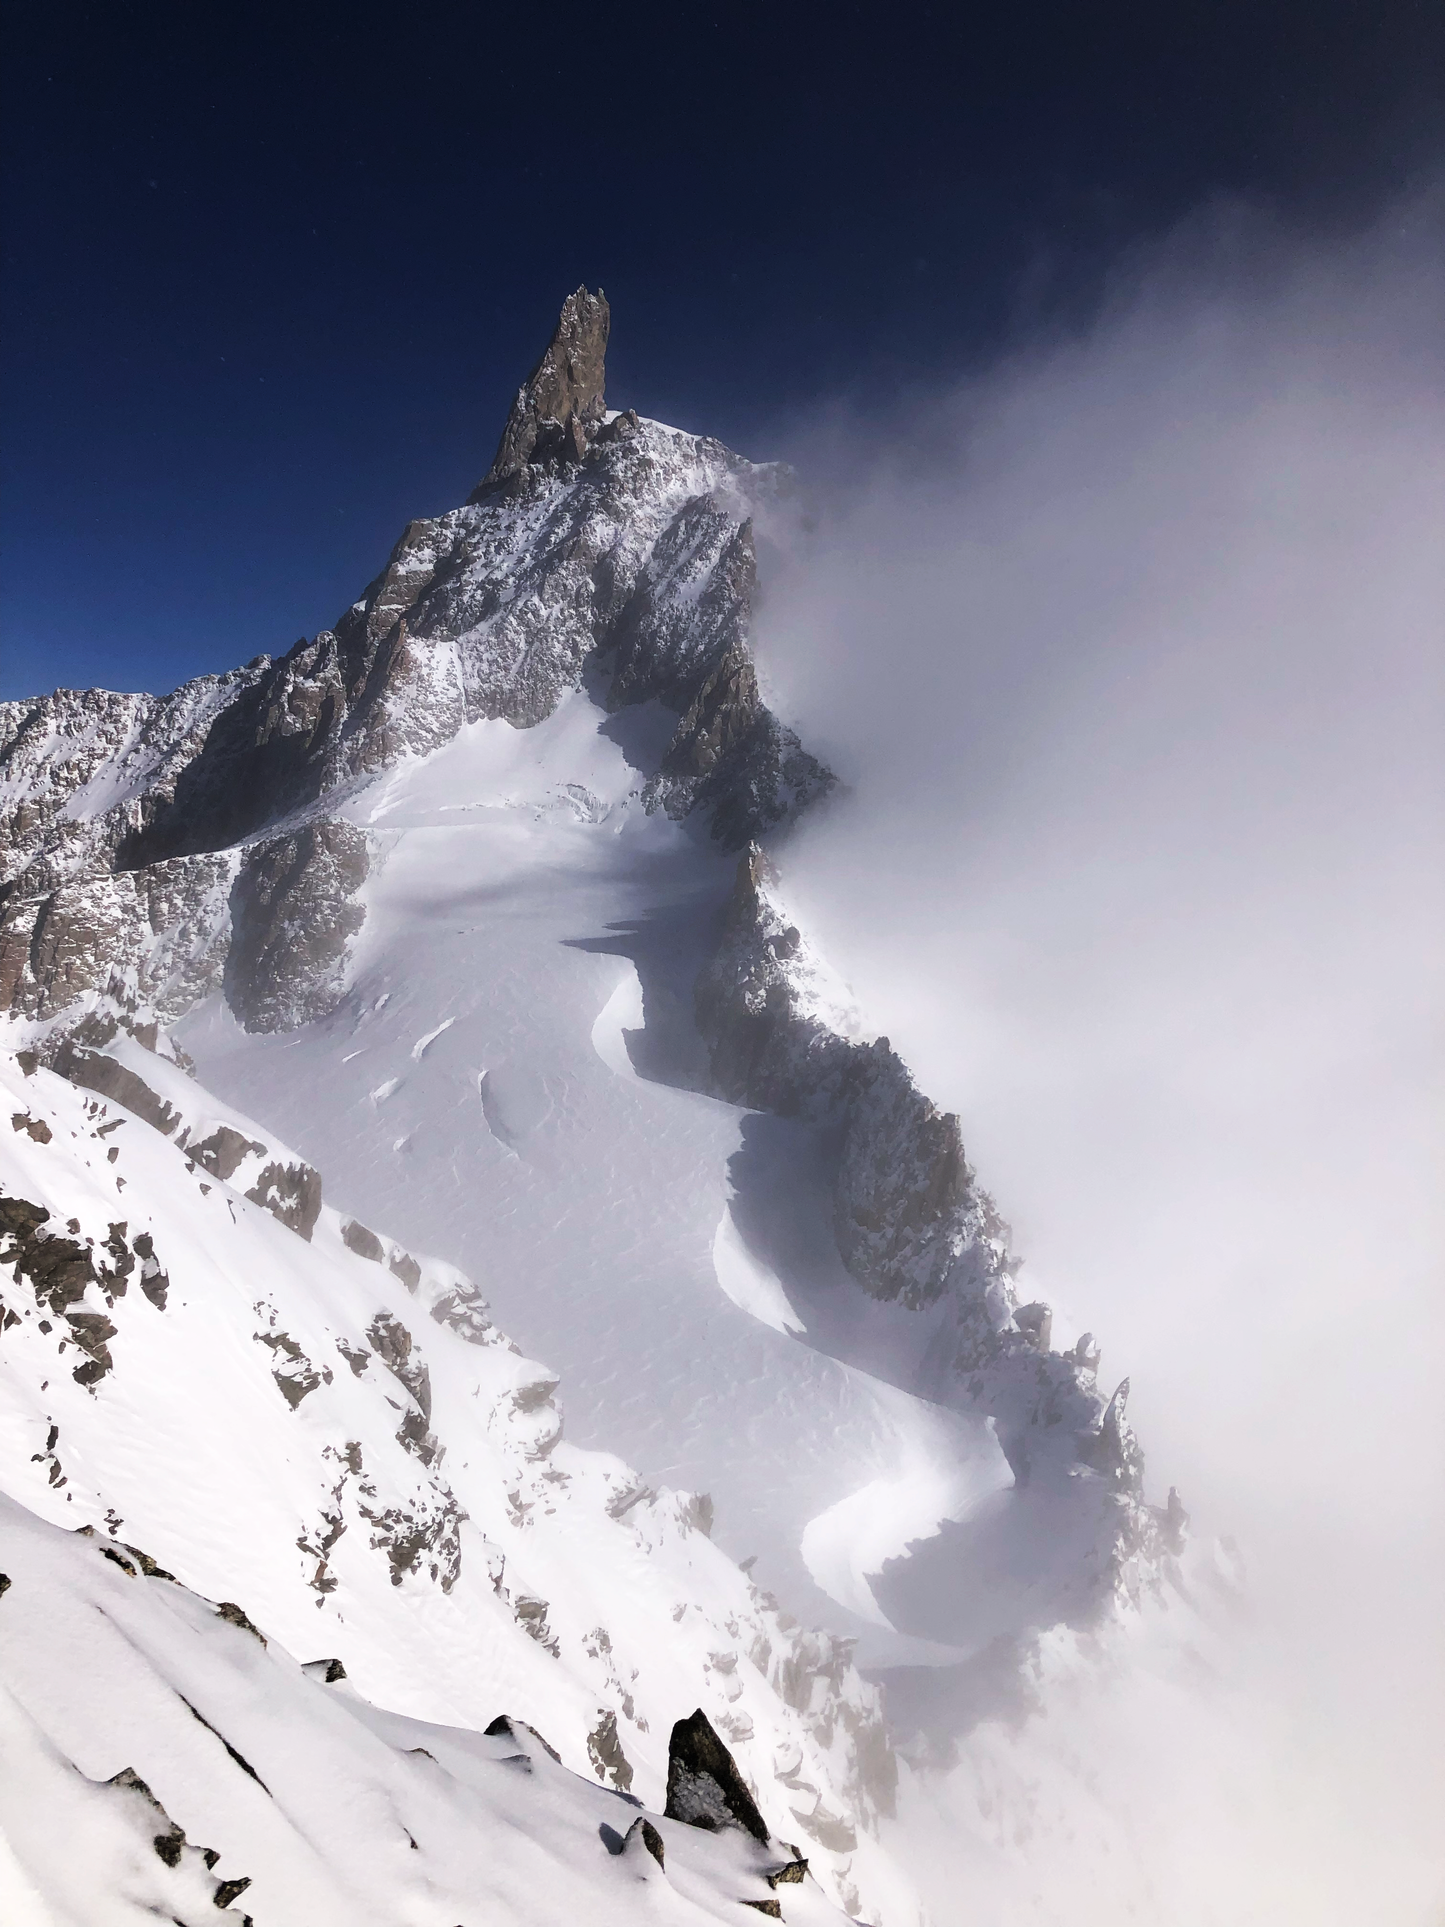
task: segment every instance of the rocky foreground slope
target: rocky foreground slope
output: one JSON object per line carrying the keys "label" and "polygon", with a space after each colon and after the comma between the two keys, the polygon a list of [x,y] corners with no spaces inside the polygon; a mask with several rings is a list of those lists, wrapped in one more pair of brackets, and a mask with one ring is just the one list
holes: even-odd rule
{"label": "rocky foreground slope", "polygon": [[840,1922],[795,1846],[771,1838],[729,1755],[700,1712],[674,1725],[665,1813],[643,1813],[637,1799],[565,1770],[542,1734],[501,1714],[483,1732],[411,1721],[373,1706],[355,1691],[337,1658],[297,1665],[232,1602],[211,1603],[186,1589],[144,1551],[94,1532],[62,1533],[0,1497],[0,1526],[10,1570],[0,1573],[6,1632],[0,1647],[0,1779],[7,1830],[0,1840],[0,1886],[10,1927],[39,1927],[58,1918],[92,1927],[159,1919],[190,1927],[226,1920],[392,1922],[460,1918],[463,1927],[498,1918],[545,1927],[561,1921],[690,1923],[764,1916],[805,1922]]}
{"label": "rocky foreground slope", "polygon": [[[517,1256],[486,1288],[533,1316],[517,1268],[563,1232],[582,1180],[564,1156],[591,1087],[571,1069],[461,1058],[477,988],[435,976],[433,924],[489,968],[508,955],[507,893],[519,875],[541,877],[592,935],[550,939],[628,958],[639,1008],[590,1043],[618,1072],[702,1096],[701,1119],[776,1117],[766,1171],[739,1144],[722,1226],[752,1281],[735,1299],[830,1364],[977,1428],[997,1491],[946,1522],[978,1616],[927,1629],[961,1660],[983,1649],[1018,1655],[1048,1626],[1089,1627],[1161,1586],[1184,1542],[1180,1506],[1150,1507],[1122,1386],[1106,1397],[1092,1340],[1055,1351],[1048,1306],[1021,1300],[1006,1226],[966,1160],[958,1122],[927,1101],[886,1039],[867,1039],[786,906],[786,885],[763,846],[833,780],[763,702],[747,640],[756,569],[751,528],[784,481],[711,441],[605,408],[606,300],[578,289],[507,420],[495,461],[465,507],[407,527],[382,574],[329,632],[162,698],[90,690],[1,705],[0,1003],[10,1028],[0,1198],[0,1482],[42,1518],[96,1534],[86,1561],[133,1537],[200,1593],[229,1597],[301,1658],[323,1637],[367,1694],[406,1715],[479,1732],[502,1709],[545,1730],[572,1772],[661,1804],[671,1723],[698,1704],[730,1742],[769,1831],[798,1833],[815,1872],[845,1909],[900,1923],[917,1912],[896,1836],[899,1726],[850,1661],[851,1609],[815,1633],[708,1540],[713,1504],[563,1439],[554,1379],[503,1340],[457,1260],[493,1218],[519,1225]],[[432,985],[409,1063],[455,1065],[456,1117],[393,1129],[403,1072],[344,1096],[388,1005]],[[689,906],[684,938],[657,943],[658,914],[607,921],[602,884],[665,875]],[[639,1403],[666,1403],[642,1336],[631,1389],[601,1370],[588,1409],[633,1427]],[[369,1223],[368,1197],[448,1231],[445,1262]],[[247,1865],[257,1923],[294,1917],[284,1878]],[[458,1178],[460,1133],[481,1134],[497,1176],[490,1199]],[[463,892],[457,858],[416,859],[464,829],[487,858]],[[503,1754],[450,1736],[463,1781]],[[479,1885],[507,1919],[554,1918]],[[207,1085],[213,1077],[268,1095],[241,1108]],[[792,1309],[775,1322],[755,1294],[776,1287]],[[306,1131],[331,1148],[326,1159],[285,1148]],[[760,1431],[755,1483],[779,1478]],[[558,1275],[595,1262],[592,1232]],[[812,1905],[778,1888],[763,1909]],[[639,1144],[635,1186],[660,1164]],[[617,1862],[658,1884],[630,1846]],[[623,1262],[603,1282],[626,1299]],[[915,1561],[899,1547],[895,1593]],[[196,1826],[166,1799],[166,1825]]]}

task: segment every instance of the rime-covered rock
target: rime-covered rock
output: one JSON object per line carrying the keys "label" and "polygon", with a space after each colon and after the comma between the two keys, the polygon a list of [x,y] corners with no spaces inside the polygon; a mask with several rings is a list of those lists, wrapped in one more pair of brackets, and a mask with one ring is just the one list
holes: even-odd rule
{"label": "rime-covered rock", "polygon": [[0,706],[0,1008],[48,1018],[92,993],[117,995],[174,1017],[224,980],[231,1003],[248,1028],[275,1029],[309,1021],[332,1005],[362,913],[356,899],[369,863],[363,836],[327,806],[402,757],[433,751],[480,718],[534,727],[596,671],[612,708],[656,700],[679,719],[644,793],[645,805],[680,819],[698,811],[727,848],[768,832],[826,790],[833,779],[761,700],[748,642],[756,575],[750,513],[777,490],[777,470],[749,463],[714,441],[604,410],[607,301],[581,288],[567,300],[550,346],[517,396],[490,474],[464,508],[408,524],[381,573],[330,629],[223,677],[202,677],[165,697],[69,691]]}

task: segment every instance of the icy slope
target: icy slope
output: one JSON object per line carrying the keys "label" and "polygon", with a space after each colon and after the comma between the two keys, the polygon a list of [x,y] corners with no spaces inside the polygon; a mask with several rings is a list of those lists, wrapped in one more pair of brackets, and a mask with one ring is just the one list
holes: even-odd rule
{"label": "icy slope", "polygon": [[219,1918],[296,1927],[475,1927],[498,1918],[532,1927],[582,1920],[606,1927],[744,1919],[746,1909],[819,1926],[842,1919],[786,1844],[760,1841],[733,1823],[714,1831],[650,1813],[555,1762],[544,1740],[520,1721],[498,1720],[489,1734],[402,1718],[369,1704],[333,1658],[300,1666],[230,1601],[214,1607],[127,1546],[59,1531],[0,1497],[0,1895],[7,1927],[124,1927],[161,1918],[191,1927]]}

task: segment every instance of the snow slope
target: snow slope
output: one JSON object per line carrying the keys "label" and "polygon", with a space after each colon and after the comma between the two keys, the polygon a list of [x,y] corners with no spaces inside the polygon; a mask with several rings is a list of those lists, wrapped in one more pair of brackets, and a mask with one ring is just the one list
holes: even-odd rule
{"label": "snow slope", "polygon": [[[370,1257],[354,1223],[323,1204],[307,1239],[242,1190],[265,1169],[298,1168],[283,1145],[131,1039],[110,1061],[126,1061],[185,1123],[163,1131],[42,1068],[3,1067],[5,1111],[17,1123],[0,1142],[0,1192],[49,1213],[38,1251],[66,1240],[98,1274],[61,1314],[34,1258],[6,1291],[0,1448],[13,1492],[44,1517],[133,1537],[168,1569],[210,1596],[235,1598],[291,1649],[336,1652],[363,1693],[415,1718],[480,1728],[505,1709],[551,1733],[569,1765],[660,1800],[670,1725],[700,1699],[751,1770],[776,1829],[812,1830],[841,1892],[855,1865],[896,1886],[877,1847],[843,1818],[888,1804],[887,1757],[875,1699],[835,1643],[806,1636],[706,1539],[706,1509],[690,1494],[650,1488],[620,1459],[566,1441],[553,1376],[502,1339],[461,1273],[379,1241]],[[222,1130],[248,1149],[226,1181],[186,1151],[215,1144]],[[97,1378],[73,1334],[86,1316],[108,1322],[106,1370]],[[150,1237],[158,1279],[125,1260]]]}
{"label": "snow slope", "polygon": [[538,1927],[585,1920],[603,1927],[737,1920],[786,1896],[787,1920],[821,1925],[843,1919],[785,1847],[761,1844],[736,1826],[710,1832],[651,1813],[554,1761],[543,1738],[515,1720],[490,1733],[402,1718],[370,1704],[333,1659],[300,1665],[228,1603],[217,1609],[123,1545],[61,1532],[0,1498],[0,1538],[8,1565],[0,1591],[0,1886],[8,1927],[125,1927],[160,1918],[195,1927],[224,1915],[298,1927],[457,1927],[500,1918]]}

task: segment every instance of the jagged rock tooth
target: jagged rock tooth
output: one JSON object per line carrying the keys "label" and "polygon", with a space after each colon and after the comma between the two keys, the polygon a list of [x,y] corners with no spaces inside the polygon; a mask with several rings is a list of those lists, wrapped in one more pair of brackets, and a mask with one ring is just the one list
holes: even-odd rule
{"label": "jagged rock tooth", "polygon": [[601,420],[604,411],[605,356],[610,326],[610,309],[601,289],[593,296],[583,285],[565,300],[550,343],[513,401],[495,458],[478,491],[506,480],[534,460],[563,456],[579,459],[586,449],[586,429]]}

